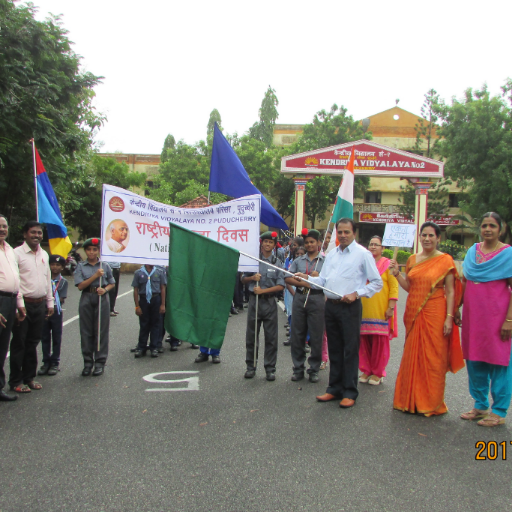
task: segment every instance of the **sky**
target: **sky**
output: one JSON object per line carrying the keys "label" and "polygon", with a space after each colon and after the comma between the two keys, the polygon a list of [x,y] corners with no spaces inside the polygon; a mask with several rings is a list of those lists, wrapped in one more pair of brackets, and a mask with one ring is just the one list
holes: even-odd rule
{"label": "sky", "polygon": [[480,88],[485,82],[492,94],[500,94],[500,88],[512,74],[510,54],[509,24],[512,14],[512,1],[492,0],[486,2],[451,0],[422,2],[385,0],[347,1],[260,0],[255,1],[137,0],[32,0],[38,10],[37,19],[44,20],[49,13],[60,14],[76,53],[82,56],[83,69],[104,77],[103,83],[96,88],[95,108],[109,119],[96,137],[102,152],[160,154],[167,133],[190,144],[205,138],[210,112],[215,108],[220,111],[224,133],[245,133],[258,118],[259,107],[269,85],[276,91],[280,124],[303,124],[311,122],[317,111],[342,104],[356,120],[392,108],[398,98],[400,107],[419,115],[426,91],[433,87],[447,103],[454,97],[461,98],[467,88]]}

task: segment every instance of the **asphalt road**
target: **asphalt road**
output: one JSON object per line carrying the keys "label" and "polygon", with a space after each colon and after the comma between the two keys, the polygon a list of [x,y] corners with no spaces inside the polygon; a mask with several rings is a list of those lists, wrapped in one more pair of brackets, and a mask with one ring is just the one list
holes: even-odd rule
{"label": "asphalt road", "polygon": [[[109,360],[104,377],[81,378],[82,366],[77,319],[65,325],[60,374],[38,378],[45,388],[20,397],[16,403],[0,403],[1,462],[0,511],[244,511],[379,511],[512,510],[512,419],[503,427],[485,429],[459,419],[458,414],[472,407],[465,370],[447,378],[446,401],[451,411],[442,417],[424,418],[392,410],[394,384],[401,356],[404,336],[392,342],[392,354],[387,377],[381,386],[360,385],[360,395],[355,408],[342,411],[336,402],[320,405],[314,398],[325,390],[328,374],[324,371],[318,384],[290,382],[291,364],[289,349],[280,343],[276,382],[267,382],[261,369],[254,380],[244,380],[244,348],[246,313],[230,317],[220,365],[193,363],[196,353],[185,342],[176,353],[167,351],[156,360],[148,357],[135,360],[129,349],[136,344],[139,329],[130,292],[118,299],[119,316],[111,320]],[[475,460],[477,441],[506,442],[506,460],[502,460],[501,445],[496,460]],[[77,315],[78,291],[70,285],[71,295],[66,305],[65,321]],[[193,378],[187,382],[154,383],[143,378],[161,372],[199,372],[154,376],[162,380]],[[131,276],[122,275],[120,294],[130,291]],[[281,342],[285,339],[285,314],[280,315]],[[405,297],[403,293],[399,303],[402,315]]]}

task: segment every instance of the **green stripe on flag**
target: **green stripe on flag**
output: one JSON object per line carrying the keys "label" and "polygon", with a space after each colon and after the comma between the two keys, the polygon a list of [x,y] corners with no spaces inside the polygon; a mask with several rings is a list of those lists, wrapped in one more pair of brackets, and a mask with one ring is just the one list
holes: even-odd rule
{"label": "green stripe on flag", "polygon": [[211,348],[221,348],[224,338],[237,276],[239,254],[237,250],[171,223],[170,227],[168,283],[166,301],[165,328],[171,335],[181,340]]}
{"label": "green stripe on flag", "polygon": [[345,200],[338,196],[331,220],[332,223],[336,223],[339,219],[344,218],[348,218],[353,219],[353,205],[349,202]]}

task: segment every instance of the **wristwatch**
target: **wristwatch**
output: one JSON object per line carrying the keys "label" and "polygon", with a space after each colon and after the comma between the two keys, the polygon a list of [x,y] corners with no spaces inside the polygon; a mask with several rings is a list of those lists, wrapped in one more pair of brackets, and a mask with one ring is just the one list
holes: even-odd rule
{"label": "wristwatch", "polygon": [[359,299],[360,299],[360,297],[357,291],[355,292],[356,294],[356,300]]}

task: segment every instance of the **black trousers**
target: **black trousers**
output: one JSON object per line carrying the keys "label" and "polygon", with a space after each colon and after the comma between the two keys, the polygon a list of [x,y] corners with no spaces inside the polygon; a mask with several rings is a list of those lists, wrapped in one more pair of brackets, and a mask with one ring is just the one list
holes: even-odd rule
{"label": "black trousers", "polygon": [[235,285],[234,295],[233,299],[234,307],[237,308],[243,308],[243,285],[241,281],[241,277],[242,273],[238,271],[237,275],[237,279]]}
{"label": "black trousers", "polygon": [[109,289],[110,307],[110,311],[113,312],[115,308],[116,299],[118,294],[119,289],[120,273],[120,269],[118,268],[114,268],[113,270],[112,268],[112,273],[115,280],[115,285],[110,291]]}
{"label": "black trousers", "polygon": [[61,349],[63,325],[63,311],[59,314],[56,308],[54,314],[46,320],[43,325],[42,337],[41,346],[42,344],[43,363],[53,366],[59,366]]}
{"label": "black trousers", "polygon": [[161,299],[161,294],[152,294],[150,302],[148,302],[145,295],[139,295],[139,304],[143,313],[139,318],[139,324],[140,326],[138,348],[139,350],[146,351],[148,337],[150,341],[150,350],[156,350],[160,342],[161,346],[162,337],[161,332],[161,317],[160,313]]}
{"label": "black trousers", "polygon": [[5,378],[4,365],[9,347],[12,329],[16,318],[16,307],[17,301],[16,297],[12,297],[0,296],[0,312],[6,319],[6,327],[0,326],[0,391],[5,387]]}
{"label": "black trousers", "polygon": [[344,303],[334,304],[327,300],[325,307],[325,325],[328,343],[329,359],[330,363],[329,384],[326,392],[342,398],[358,399],[358,376],[360,333],[360,329],[362,317],[362,307],[361,300],[359,299],[350,304]]}
{"label": "black trousers", "polygon": [[37,372],[38,357],[37,356],[37,347],[41,339],[43,327],[47,311],[46,298],[41,302],[36,304],[27,302],[25,304],[27,316],[19,325],[15,324],[12,330],[12,336],[10,352],[10,373],[9,384],[11,388],[16,386],[22,383],[26,384],[34,380]]}

